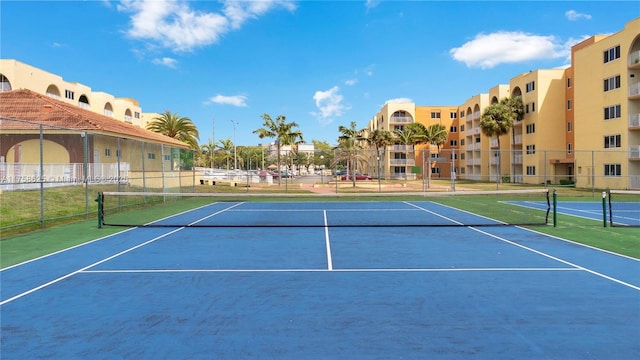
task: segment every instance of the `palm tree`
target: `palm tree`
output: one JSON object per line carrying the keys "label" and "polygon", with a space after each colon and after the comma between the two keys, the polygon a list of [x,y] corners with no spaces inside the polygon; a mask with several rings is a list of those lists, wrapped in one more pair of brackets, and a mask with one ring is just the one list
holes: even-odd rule
{"label": "palm tree", "polygon": [[[421,130],[420,126],[425,127],[421,124],[417,123],[412,123],[400,129],[396,129],[393,133],[395,136],[395,142],[401,145],[411,146],[413,152],[413,147],[415,144],[422,143],[426,141],[426,136]],[[408,159],[409,150],[405,150],[405,159]],[[405,186],[407,182],[406,164],[405,167]],[[415,153],[414,156],[415,159]]]}
{"label": "palm tree", "polygon": [[230,159],[233,159],[232,153],[234,149],[234,145],[231,139],[232,138],[229,138],[225,139],[219,140],[219,145],[216,146],[217,149],[222,150],[223,155],[223,159],[221,160],[225,161],[226,159],[226,169],[229,170],[229,163]]}
{"label": "palm tree", "polygon": [[430,126],[426,129],[426,133],[427,141],[432,144],[436,145],[439,154],[440,146],[445,143],[448,137],[448,133],[446,127],[441,124],[435,124]]}
{"label": "palm tree", "polygon": [[183,142],[189,145],[193,149],[199,149],[198,141],[199,134],[197,129],[189,117],[181,117],[176,113],[171,113],[168,109],[165,113],[155,118],[147,125],[147,129],[154,132],[159,133]]}
{"label": "palm tree", "polygon": [[210,166],[213,170],[214,166],[214,155],[216,146],[210,138],[208,143],[200,145],[200,159],[199,163],[204,167]]}
{"label": "palm tree", "polygon": [[[277,156],[277,167],[280,171],[281,161],[281,157],[280,150],[282,145],[292,145],[303,142],[303,136],[301,131],[293,129],[298,127],[298,123],[294,122],[287,123],[285,115],[278,115],[275,120],[265,113],[261,117],[263,120],[263,127],[252,132],[258,135],[261,140],[266,137],[271,138],[276,138]],[[278,177],[279,183],[280,183],[282,177]]]}
{"label": "palm tree", "polygon": [[376,151],[376,156],[378,163],[378,177],[380,180],[380,163],[381,155],[380,150],[382,149],[383,153],[386,152],[386,146],[393,144],[393,136],[391,132],[385,129],[377,129],[367,133],[365,140],[368,144],[373,145]]}
{"label": "palm tree", "polygon": [[351,174],[354,188],[356,185],[356,157],[363,156],[362,154],[358,155],[360,149],[362,149],[361,142],[366,139],[363,135],[366,131],[363,129],[358,130],[356,127],[357,125],[355,121],[351,121],[350,127],[348,127],[341,125],[338,129],[341,134],[338,139],[339,141],[339,148],[346,151],[349,155],[347,161],[347,178]]}
{"label": "palm tree", "polygon": [[484,111],[480,120],[480,126],[482,133],[490,138],[496,135],[498,150],[497,155],[498,159],[497,164],[497,178],[496,183],[500,182],[501,157],[500,156],[500,136],[508,133],[512,127],[514,122],[515,116],[510,107],[506,103],[504,100],[503,101],[489,105]]}

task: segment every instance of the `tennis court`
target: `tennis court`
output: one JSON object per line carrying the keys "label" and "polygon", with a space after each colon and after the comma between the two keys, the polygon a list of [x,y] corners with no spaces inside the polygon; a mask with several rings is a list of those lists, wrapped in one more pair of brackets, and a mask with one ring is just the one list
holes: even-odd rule
{"label": "tennis court", "polygon": [[215,202],[153,222],[156,226],[128,228],[114,235],[6,269],[1,272],[2,359],[49,358],[141,358],[194,359],[233,358],[324,359],[347,358],[536,358],[627,359],[640,357],[640,261],[552,237],[444,204],[426,201],[323,202]]}

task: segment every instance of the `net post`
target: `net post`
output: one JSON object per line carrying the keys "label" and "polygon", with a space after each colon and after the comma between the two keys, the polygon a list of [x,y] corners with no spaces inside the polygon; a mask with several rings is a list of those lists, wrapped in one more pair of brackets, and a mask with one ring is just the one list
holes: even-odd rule
{"label": "net post", "polygon": [[603,227],[607,228],[607,208],[606,203],[607,193],[608,192],[604,191],[602,193],[602,202],[603,220]]}
{"label": "net post", "polygon": [[552,198],[552,202],[553,220],[553,227],[557,227],[557,190],[555,189],[553,191]]}
{"label": "net post", "polygon": [[104,205],[103,207],[104,201],[104,196],[102,192],[98,192],[97,198],[94,200],[98,203],[97,206],[98,210],[97,211],[98,224],[98,228],[102,228],[104,224]]}

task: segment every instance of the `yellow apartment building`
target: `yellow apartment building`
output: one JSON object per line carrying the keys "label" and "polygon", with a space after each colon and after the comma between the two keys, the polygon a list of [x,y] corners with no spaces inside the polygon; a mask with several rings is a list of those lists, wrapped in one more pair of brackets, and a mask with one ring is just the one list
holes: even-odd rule
{"label": "yellow apartment building", "polygon": [[[458,106],[447,107],[419,106],[413,103],[387,103],[368,124],[369,129],[386,129],[392,131],[410,122],[420,122],[428,126],[438,121],[449,128],[449,143],[435,155],[430,147],[417,146],[412,155],[408,146],[391,145],[383,158],[384,178],[415,178],[410,172],[413,166],[426,166],[421,154],[428,147],[431,155],[440,159],[444,156],[454,160],[451,164],[458,178],[481,181],[498,181],[533,184],[559,184],[575,182],[576,187],[606,189],[640,189],[640,17],[627,23],[624,29],[615,34],[593,36],[572,47],[571,66],[564,69],[537,69],[511,78],[508,84],[496,85],[485,93],[474,95]],[[485,107],[504,98],[521,96],[525,110],[524,119],[515,122],[510,134],[489,138],[480,129],[480,120]],[[432,174],[439,172],[442,177],[446,171],[431,169]],[[430,116],[439,111],[441,118],[435,119]],[[457,113],[446,118],[447,113]]]}
{"label": "yellow apartment building", "polygon": [[93,91],[90,87],[77,82],[65,81],[62,77],[34,67],[13,59],[0,59],[0,91],[27,89],[82,108],[108,117],[140,127],[146,127],[143,118],[149,119],[156,116],[155,114],[143,115],[138,101],[130,98],[117,98],[105,92]]}
{"label": "yellow apartment building", "polygon": [[640,189],[640,17],[627,23],[624,29],[614,34],[594,36],[575,46],[572,52],[573,62],[573,99],[575,150],[576,186],[581,187],[593,187],[601,189]]}

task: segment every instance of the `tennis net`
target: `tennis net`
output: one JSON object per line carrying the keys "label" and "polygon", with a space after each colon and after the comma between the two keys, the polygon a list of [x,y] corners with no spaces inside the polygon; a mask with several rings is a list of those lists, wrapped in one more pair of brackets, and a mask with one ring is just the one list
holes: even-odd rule
{"label": "tennis net", "polygon": [[609,222],[612,227],[617,226],[640,227],[640,191],[630,190],[610,190],[608,194]]}
{"label": "tennis net", "polygon": [[99,226],[191,227],[325,227],[456,226],[541,225],[548,223],[551,207],[548,189],[534,189],[532,190],[395,193],[358,194],[346,193],[329,195],[325,194],[263,193],[168,193],[104,192],[98,194],[99,212]]}

